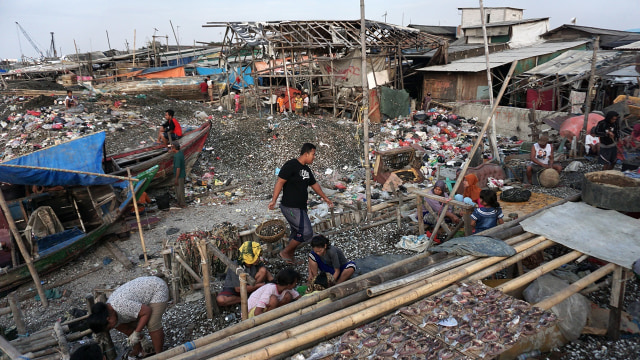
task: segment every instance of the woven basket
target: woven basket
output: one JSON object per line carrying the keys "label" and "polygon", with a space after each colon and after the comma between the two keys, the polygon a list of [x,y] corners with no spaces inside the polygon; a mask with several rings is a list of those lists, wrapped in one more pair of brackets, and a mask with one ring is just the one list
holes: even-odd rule
{"label": "woven basket", "polygon": [[[285,224],[283,220],[277,219],[273,219],[264,222],[257,227],[255,233],[258,237],[262,241],[266,243],[273,243],[279,240],[284,236],[285,232]],[[262,235],[262,230],[270,226],[276,226],[278,230],[277,234],[271,235]]]}

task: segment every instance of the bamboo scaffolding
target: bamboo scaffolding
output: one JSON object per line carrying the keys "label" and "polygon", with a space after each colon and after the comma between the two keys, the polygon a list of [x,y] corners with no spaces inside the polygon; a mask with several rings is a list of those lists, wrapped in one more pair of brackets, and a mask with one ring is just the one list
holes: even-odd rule
{"label": "bamboo scaffolding", "polygon": [[[197,273],[182,259],[179,255],[175,254],[174,257],[177,262],[199,283],[203,283],[203,281]],[[175,277],[178,274],[174,274]]]}
{"label": "bamboo scaffolding", "polygon": [[[210,278],[209,271],[208,256],[206,242],[203,238],[198,243],[198,249],[200,253],[201,257],[201,268],[203,276],[204,291],[204,295],[207,314],[208,319],[213,319],[214,311],[214,306],[212,303],[216,300],[212,299],[210,288]],[[219,308],[216,313],[217,315],[219,312]]]}
{"label": "bamboo scaffolding", "polygon": [[359,291],[367,286],[381,283],[388,277],[402,275],[431,264],[439,260],[446,259],[447,255],[443,253],[432,255],[423,253],[365,274],[318,293],[311,294],[291,303],[221,330],[193,341],[186,345],[182,345],[153,356],[148,360],[165,360],[186,352],[194,348],[199,348],[241,332],[267,323],[274,320],[279,320],[285,316],[315,304],[320,301],[329,298],[336,299],[346,297]]}
{"label": "bamboo scaffolding", "polygon": [[558,268],[563,265],[576,259],[582,255],[582,253],[577,251],[573,251],[569,253],[544,264],[512,280],[498,286],[495,288],[503,292],[509,292],[531,282],[537,278],[545,274]]}
{"label": "bamboo scaffolding", "polygon": [[573,283],[566,288],[552,296],[546,298],[540,302],[536,303],[534,306],[547,310],[560,303],[569,297],[576,293],[603,277],[614,271],[617,265],[612,263],[610,263],[577,281]]}
{"label": "bamboo scaffolding", "polygon": [[[404,306],[445,287],[475,272],[500,261],[503,257],[492,257],[474,261],[462,267],[453,269],[443,273],[435,281],[424,280],[368,300],[331,314],[269,337],[261,339],[245,346],[227,352],[216,357],[217,360],[238,359],[258,359],[273,358],[295,348],[312,344],[343,332],[347,329],[360,325],[400,307]],[[187,356],[175,358],[178,359],[198,359],[205,358],[209,355],[202,349],[196,349]],[[515,245],[516,251],[521,251],[534,241]],[[537,237],[541,241],[545,238]]]}

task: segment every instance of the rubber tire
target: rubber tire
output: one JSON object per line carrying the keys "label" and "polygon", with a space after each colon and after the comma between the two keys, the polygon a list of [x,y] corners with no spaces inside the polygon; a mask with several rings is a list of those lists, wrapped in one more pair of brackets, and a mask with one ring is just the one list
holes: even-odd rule
{"label": "rubber tire", "polygon": [[[582,200],[591,205],[601,208],[615,210],[623,212],[640,212],[640,181],[629,178],[625,179],[634,181],[638,184],[635,186],[625,186],[625,187],[592,181],[590,175],[595,173],[589,173],[585,175],[582,188]],[[618,173],[621,178],[625,178],[622,173]],[[604,171],[597,173],[605,173]]]}

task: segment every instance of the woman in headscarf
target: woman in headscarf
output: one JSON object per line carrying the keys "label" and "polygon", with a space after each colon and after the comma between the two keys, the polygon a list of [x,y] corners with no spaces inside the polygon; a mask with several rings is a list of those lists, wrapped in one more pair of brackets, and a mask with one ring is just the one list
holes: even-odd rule
{"label": "woman in headscarf", "polygon": [[463,185],[464,190],[462,195],[458,194],[455,196],[455,200],[462,201],[468,204],[479,204],[480,195],[481,189],[478,185],[478,177],[474,174],[469,174],[464,177]]}
{"label": "woman in headscarf", "polygon": [[[260,260],[261,251],[261,247],[258,242],[248,241],[243,243],[239,249],[239,257],[236,263],[244,267],[245,272],[254,278],[257,282],[253,285],[247,285],[247,293],[249,294],[261,287],[267,282],[273,281],[274,277],[267,269]],[[240,303],[240,280],[234,269],[229,266],[225,279],[222,290],[216,298],[216,301],[219,306],[228,306]]]}
{"label": "woman in headscarf", "polygon": [[[441,212],[443,208],[443,203],[437,200],[425,197],[425,206],[426,209],[423,212],[423,220],[425,223],[435,225],[437,219]],[[448,199],[448,195],[446,192],[446,183],[442,180],[438,180],[435,184],[430,193],[434,195],[443,197]],[[445,216],[455,223],[459,222],[460,218],[456,215],[448,208]],[[436,213],[429,212],[429,207],[435,212]]]}
{"label": "woman in headscarf", "polygon": [[618,143],[618,158],[621,160],[636,160],[637,157],[640,157],[640,123],[638,123],[633,126],[633,130],[631,134],[621,139]]}

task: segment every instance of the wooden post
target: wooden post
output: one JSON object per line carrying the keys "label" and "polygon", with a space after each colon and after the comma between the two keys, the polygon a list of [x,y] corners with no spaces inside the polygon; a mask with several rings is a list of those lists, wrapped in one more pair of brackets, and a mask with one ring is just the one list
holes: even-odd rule
{"label": "wooden post", "polygon": [[22,312],[18,301],[16,292],[13,292],[8,295],[8,302],[12,312],[14,321],[19,335],[23,335],[27,334],[26,327],[24,321]]}
{"label": "wooden post", "polygon": [[87,308],[88,314],[91,314],[92,311],[91,310],[94,304],[95,304],[95,300],[93,295],[88,295],[85,297]]}
{"label": "wooden post", "polygon": [[289,82],[289,78],[287,72],[286,61],[285,52],[283,48],[282,50],[282,54],[283,68],[285,77],[286,91],[285,89],[287,99],[288,99],[289,108],[289,112],[292,112],[292,100],[290,96],[289,87],[290,86]]}
{"label": "wooden post", "polygon": [[62,360],[69,360],[70,357],[69,348],[66,337],[65,338],[64,332],[60,323],[59,319],[54,325],[54,330],[55,336],[58,342],[59,347],[62,354]]}
{"label": "wooden post", "polygon": [[[179,280],[179,264],[177,261],[172,261],[171,266],[171,274],[172,296],[175,304],[179,303],[180,299]],[[174,260],[176,255],[174,253]]]}
{"label": "wooden post", "polygon": [[44,307],[48,307],[48,301],[47,299],[37,271],[30,255],[25,246],[21,236],[16,226],[13,218],[5,200],[3,193],[0,190],[0,206],[5,215],[5,217],[15,241],[17,243],[21,253],[26,263],[36,288],[41,300],[41,302]]}
{"label": "wooden post", "polygon": [[611,287],[610,306],[609,320],[608,324],[607,337],[610,340],[618,340],[620,336],[620,325],[622,309],[624,305],[624,298],[626,281],[625,270],[620,266],[616,266],[613,275],[612,283]]}
{"label": "wooden post", "polygon": [[469,236],[472,235],[473,230],[471,226],[471,214],[472,212],[468,210],[465,210],[463,216],[464,228],[465,236]]}
{"label": "wooden post", "polygon": [[[233,262],[212,243],[207,244],[207,249],[213,252],[216,257],[231,269],[233,269],[236,274],[239,275],[244,272],[244,269]],[[251,276],[247,274],[247,283],[250,285],[255,285],[255,279]]]}
{"label": "wooden post", "polygon": [[332,50],[330,46],[329,48],[330,64],[331,73],[330,74],[330,82],[332,99],[333,107],[333,117],[337,116],[336,115],[336,100],[335,87],[334,83],[335,79],[334,80],[335,73],[334,75],[335,70],[333,64],[333,59]]}
{"label": "wooden post", "polygon": [[[138,210],[137,201],[135,190],[133,186],[133,182],[129,180],[129,186],[132,196],[132,202],[134,206],[139,233],[141,244],[145,261],[144,266],[148,266],[148,260],[145,242],[144,238],[143,231]],[[131,169],[127,167],[127,172],[128,178],[131,178]]]}
{"label": "wooden post", "polygon": [[417,215],[418,223],[419,235],[425,234],[425,230],[423,218],[423,204],[424,198],[420,195],[416,195],[416,201]]}
{"label": "wooden post", "polygon": [[247,275],[246,273],[243,273],[239,274],[240,283],[241,311],[241,318],[243,321],[247,319],[248,319],[248,304],[247,281]]}
{"label": "wooden post", "polygon": [[581,131],[582,133],[581,139],[586,141],[587,130],[588,120],[588,116],[590,111],[591,103],[593,99],[591,95],[595,80],[595,74],[597,58],[597,53],[599,45],[599,41],[600,37],[596,36],[594,44],[593,52],[592,56],[590,73],[587,91],[585,98],[584,107],[584,117],[583,126]]}
{"label": "wooden post", "polygon": [[556,87],[555,89],[556,101],[556,105],[555,109],[556,111],[560,111],[562,105],[561,102],[561,91],[560,86],[559,75],[557,72],[555,78],[555,83]]}
{"label": "wooden post", "polygon": [[207,259],[207,252],[205,240],[201,239],[198,243],[198,248],[200,252],[201,258],[201,266],[203,277],[204,296],[207,314],[208,319],[213,319],[213,310],[212,299],[210,291],[210,282],[209,267]]}
{"label": "wooden post", "polygon": [[202,283],[203,281],[200,277],[180,256],[176,254],[175,256],[175,260],[182,265],[185,270],[199,283]]}
{"label": "wooden post", "polygon": [[4,354],[8,356],[11,360],[18,359],[24,359],[25,357],[8,341],[2,336],[0,336],[0,348]]}
{"label": "wooden post", "polygon": [[396,191],[396,194],[398,198],[399,203],[396,211],[397,221],[397,225],[399,229],[401,226],[402,220],[401,209],[403,205],[403,203],[402,194],[399,192],[401,191]]}

